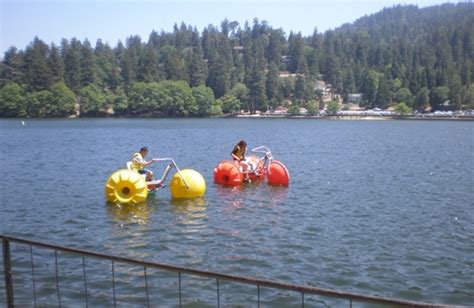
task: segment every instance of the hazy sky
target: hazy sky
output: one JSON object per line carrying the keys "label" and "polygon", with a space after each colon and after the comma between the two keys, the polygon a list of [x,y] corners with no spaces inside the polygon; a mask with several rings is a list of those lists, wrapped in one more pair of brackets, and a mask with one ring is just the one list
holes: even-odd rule
{"label": "hazy sky", "polygon": [[24,50],[36,35],[46,43],[59,45],[62,38],[70,39],[74,37],[82,41],[87,38],[94,47],[98,38],[114,47],[120,39],[123,43],[129,35],[138,35],[146,42],[152,30],[170,32],[174,24],[183,22],[197,28],[200,32],[209,24],[219,26],[222,20],[238,21],[242,27],[247,20],[251,24],[255,17],[261,21],[266,20],[272,28],[282,28],[287,35],[291,31],[300,32],[304,35],[311,35],[315,27],[321,32],[338,27],[345,23],[352,22],[363,16],[375,13],[384,8],[399,4],[414,4],[423,7],[444,3],[449,1],[427,0],[366,0],[362,1],[336,0],[208,0],[201,1],[193,0],[50,0],[0,0],[0,59],[11,45]]}

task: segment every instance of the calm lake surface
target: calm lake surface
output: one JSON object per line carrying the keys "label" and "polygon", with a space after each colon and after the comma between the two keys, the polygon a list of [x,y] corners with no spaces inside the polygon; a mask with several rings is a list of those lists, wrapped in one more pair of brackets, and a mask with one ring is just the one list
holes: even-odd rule
{"label": "calm lake surface", "polygon": [[[55,244],[195,268],[380,296],[437,303],[473,305],[474,299],[474,123],[457,121],[344,121],[292,119],[163,119],[27,120],[23,127],[20,120],[0,120],[1,188],[0,233]],[[149,157],[173,157],[181,169],[190,168],[201,172],[207,183],[206,198],[182,203],[172,202],[168,189],[160,191],[143,205],[131,207],[106,204],[103,192],[105,181],[116,170],[124,167],[132,153],[145,145],[150,149]],[[252,185],[239,189],[220,187],[212,182],[214,166],[221,160],[229,158],[232,147],[239,139],[246,139],[250,148],[266,144],[276,158],[286,165],[291,175],[289,188]],[[37,304],[57,305],[54,253],[33,248]],[[63,305],[84,305],[81,259],[59,255],[60,286]],[[120,305],[144,305],[143,268],[116,265],[116,290]],[[16,303],[24,306],[33,305],[33,294],[30,250],[24,246],[13,245]],[[88,263],[89,305],[113,305],[109,262],[92,261]],[[192,307],[215,306],[215,280],[183,278],[183,304]],[[177,306],[177,281],[175,276],[150,269],[148,285],[154,290],[149,296],[153,305]],[[221,305],[255,304],[256,292],[254,287],[221,283]],[[300,294],[271,291],[262,294],[262,302],[274,306],[292,306],[301,302]],[[306,306],[340,306],[341,302],[321,297],[306,296]],[[165,165],[157,163],[151,167],[160,176]],[[5,303],[5,293],[1,291],[0,302]],[[2,275],[0,289],[4,291],[4,280]],[[76,270],[64,264],[77,264]]]}

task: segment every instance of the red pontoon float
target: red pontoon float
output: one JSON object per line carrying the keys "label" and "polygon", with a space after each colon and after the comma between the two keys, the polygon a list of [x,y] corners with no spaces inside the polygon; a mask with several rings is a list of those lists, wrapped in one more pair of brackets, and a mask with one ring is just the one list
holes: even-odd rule
{"label": "red pontoon float", "polygon": [[266,178],[269,185],[273,185],[288,186],[290,178],[288,170],[284,164],[274,159],[270,150],[265,146],[261,146],[250,150],[255,153],[263,153],[264,157],[250,156],[246,157],[246,162],[249,166],[249,170],[245,171],[242,170],[239,162],[228,160],[221,161],[214,169],[214,183],[230,186],[238,186],[246,182],[246,173],[251,182],[262,182]]}

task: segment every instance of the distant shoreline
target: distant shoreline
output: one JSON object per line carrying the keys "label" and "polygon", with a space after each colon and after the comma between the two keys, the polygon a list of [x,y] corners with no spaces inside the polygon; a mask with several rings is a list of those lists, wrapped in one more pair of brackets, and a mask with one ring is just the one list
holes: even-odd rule
{"label": "distant shoreline", "polygon": [[312,116],[308,115],[278,115],[260,114],[255,115],[242,115],[222,116],[220,117],[227,118],[258,118],[262,119],[269,118],[276,118],[299,119],[316,119],[339,120],[403,120],[441,120],[470,121],[474,121],[474,116],[419,116],[409,115],[405,116],[397,115],[388,116],[374,115],[328,115],[322,116],[316,115]]}
{"label": "distant shoreline", "polygon": [[395,120],[412,120],[435,121],[474,121],[474,116],[418,116],[410,115],[406,116],[394,115],[389,116],[373,115],[326,115],[322,116],[318,115],[286,115],[288,114],[280,115],[258,114],[251,115],[245,114],[246,115],[239,114],[237,115],[226,115],[202,117],[145,117],[147,116],[139,117],[129,117],[125,116],[117,117],[112,116],[94,117],[32,117],[20,118],[0,117],[0,120],[38,120],[45,119],[50,120],[54,119],[63,120],[90,119],[201,119],[230,118],[239,119],[237,118],[246,119],[305,119],[328,120],[359,120],[372,121]]}

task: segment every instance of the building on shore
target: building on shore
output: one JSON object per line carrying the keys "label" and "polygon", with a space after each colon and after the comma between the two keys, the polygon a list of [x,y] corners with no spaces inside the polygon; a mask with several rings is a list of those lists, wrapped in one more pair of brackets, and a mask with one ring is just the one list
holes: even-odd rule
{"label": "building on shore", "polygon": [[363,97],[362,93],[352,93],[348,94],[348,103],[353,103],[360,104],[362,101]]}

